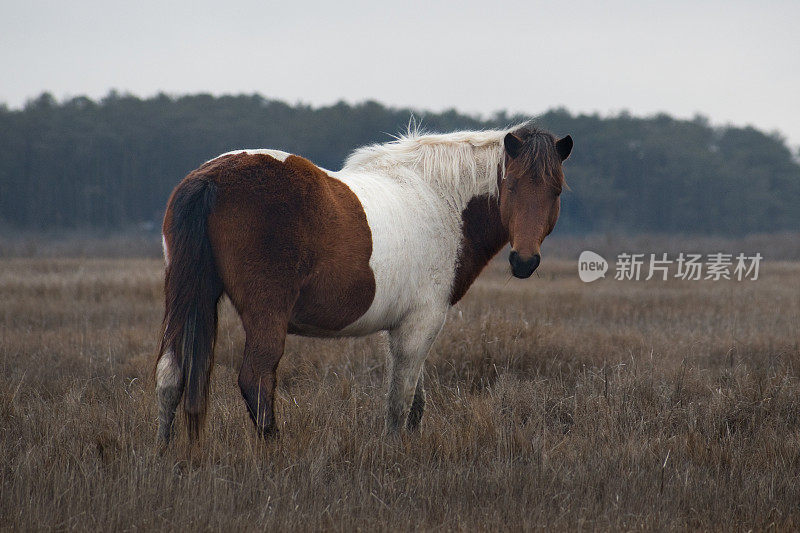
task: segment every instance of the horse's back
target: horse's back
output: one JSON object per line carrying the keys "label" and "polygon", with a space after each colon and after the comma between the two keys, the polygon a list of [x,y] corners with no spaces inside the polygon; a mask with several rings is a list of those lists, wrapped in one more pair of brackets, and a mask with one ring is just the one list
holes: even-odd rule
{"label": "horse's back", "polygon": [[261,155],[267,155],[279,161],[283,162],[286,158],[292,154],[284,151],[273,149],[241,149],[239,150],[235,150],[224,153],[208,161],[210,162],[226,156],[242,154]]}

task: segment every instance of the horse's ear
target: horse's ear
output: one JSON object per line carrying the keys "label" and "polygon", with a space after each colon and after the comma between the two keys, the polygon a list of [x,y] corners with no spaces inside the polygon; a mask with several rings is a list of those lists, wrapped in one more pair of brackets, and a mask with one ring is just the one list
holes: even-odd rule
{"label": "horse's ear", "polygon": [[517,137],[512,133],[508,133],[504,139],[504,144],[506,152],[510,155],[511,158],[515,158],[521,153],[523,142]]}
{"label": "horse's ear", "polygon": [[562,162],[568,158],[572,150],[573,146],[573,141],[570,135],[568,135],[561,139],[556,142],[556,149],[560,157]]}

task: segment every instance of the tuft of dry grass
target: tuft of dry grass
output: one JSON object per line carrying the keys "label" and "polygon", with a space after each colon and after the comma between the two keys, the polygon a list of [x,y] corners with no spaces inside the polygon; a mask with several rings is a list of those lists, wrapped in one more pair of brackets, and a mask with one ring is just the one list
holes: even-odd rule
{"label": "tuft of dry grass", "polygon": [[452,313],[425,366],[429,398],[421,432],[387,442],[382,438],[384,342],[380,337],[338,340],[291,338],[281,365],[277,411],[282,436],[266,443],[255,438],[235,381],[244,335],[228,303],[223,306],[208,422],[200,445],[189,451],[182,430],[174,448],[161,457],[155,450],[156,417],[152,366],[161,311],[161,261],[148,259],[4,259],[0,267],[0,529],[144,529],[443,529],[448,530],[557,529],[792,529],[800,527],[800,263],[767,261],[757,282],[579,282],[574,261],[546,261],[538,277],[525,281],[510,279],[502,262],[493,264]]}

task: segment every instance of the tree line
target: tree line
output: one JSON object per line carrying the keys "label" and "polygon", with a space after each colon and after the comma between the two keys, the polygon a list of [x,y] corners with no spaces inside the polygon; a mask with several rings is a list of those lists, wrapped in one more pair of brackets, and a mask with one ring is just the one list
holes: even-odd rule
{"label": "tree line", "polygon": [[[161,95],[146,99],[112,92],[98,102],[82,96],[59,102],[46,92],[18,110],[0,107],[0,228],[32,230],[77,229],[120,230],[143,224],[157,228],[169,193],[183,176],[214,155],[237,148],[271,147],[303,155],[325,168],[338,169],[351,149],[368,143],[384,142],[405,128],[413,111],[388,107],[373,101],[352,105],[343,102],[324,107],[293,105],[255,95],[213,97],[205,94],[176,97]],[[565,167],[569,189],[564,194],[558,232],[588,232],[607,231],[737,235],[800,229],[800,164],[782,138],[747,127],[714,127],[703,117],[681,121],[664,114],[640,119],[625,113],[609,117],[573,113],[557,108],[534,118],[536,124],[559,135],[572,134],[576,148]],[[486,120],[449,110],[441,113],[413,112],[427,130],[442,132],[457,130],[505,127],[529,118],[498,113]]]}

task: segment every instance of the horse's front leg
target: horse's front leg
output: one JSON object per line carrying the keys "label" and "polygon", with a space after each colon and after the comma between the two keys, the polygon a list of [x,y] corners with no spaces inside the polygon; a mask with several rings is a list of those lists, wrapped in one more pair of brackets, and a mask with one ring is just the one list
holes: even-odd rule
{"label": "horse's front leg", "polygon": [[422,418],[426,401],[426,395],[424,387],[424,364],[423,367],[420,371],[413,399],[407,421],[406,426],[409,431],[414,431],[418,428]]}
{"label": "horse's front leg", "polygon": [[385,429],[387,434],[394,434],[406,426],[414,430],[420,422],[424,405],[424,394],[421,374],[425,360],[433,343],[440,332],[446,316],[446,309],[436,312],[414,313],[399,325],[388,333],[390,342],[387,405]]}

